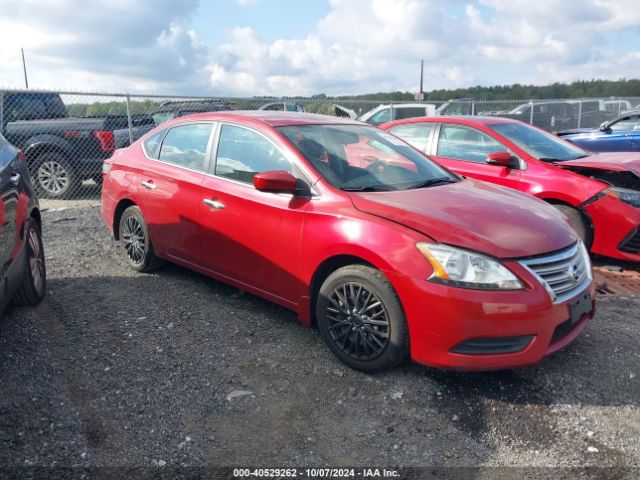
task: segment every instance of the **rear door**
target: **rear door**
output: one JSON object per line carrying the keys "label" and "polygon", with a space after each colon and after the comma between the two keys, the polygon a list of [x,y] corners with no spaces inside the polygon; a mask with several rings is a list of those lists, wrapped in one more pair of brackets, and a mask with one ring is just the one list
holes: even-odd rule
{"label": "rear door", "polygon": [[140,173],[138,189],[142,198],[141,206],[155,248],[171,257],[190,262],[198,262],[200,257],[199,226],[199,214],[200,188],[209,165],[211,142],[214,124],[209,121],[176,125],[168,129],[157,152],[148,157]]}
{"label": "rear door", "polygon": [[18,220],[25,215],[18,215],[18,208],[22,182],[16,163],[20,161],[16,155],[16,150],[0,137],[0,308],[8,301],[5,282],[8,271],[12,265],[14,258],[18,251],[17,247],[20,241]]}
{"label": "rear door", "polygon": [[309,203],[309,198],[302,198],[287,194],[277,194],[258,191],[253,185],[253,178],[256,173],[272,170],[286,170],[297,176],[301,175],[278,144],[257,130],[238,125],[222,124],[217,142],[216,159],[213,174],[205,178],[200,199],[200,213],[202,229],[202,260],[205,267],[219,274],[252,286],[286,301],[290,305],[297,303],[303,293],[300,281],[300,253],[305,213]]}
{"label": "rear door", "polygon": [[515,189],[519,189],[521,172],[519,169],[487,164],[487,156],[491,153],[497,152],[510,151],[509,148],[486,133],[472,127],[464,125],[444,123],[440,125],[435,143],[431,148],[431,157],[446,167],[460,174],[481,180],[506,186]]}

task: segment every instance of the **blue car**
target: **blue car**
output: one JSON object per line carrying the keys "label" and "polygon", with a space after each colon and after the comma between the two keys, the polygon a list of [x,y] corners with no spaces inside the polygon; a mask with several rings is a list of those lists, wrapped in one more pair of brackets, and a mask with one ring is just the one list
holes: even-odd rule
{"label": "blue car", "polygon": [[577,129],[558,132],[559,136],[591,152],[608,152],[631,151],[640,151],[640,110],[637,110],[628,112],[612,120],[605,122],[597,129]]}

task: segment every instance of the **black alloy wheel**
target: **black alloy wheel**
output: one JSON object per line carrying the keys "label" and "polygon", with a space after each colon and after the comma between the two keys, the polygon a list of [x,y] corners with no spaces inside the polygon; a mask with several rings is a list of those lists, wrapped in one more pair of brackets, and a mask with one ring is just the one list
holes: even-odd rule
{"label": "black alloy wheel", "polygon": [[389,281],[381,271],[366,265],[349,265],[337,269],[325,279],[317,294],[316,307],[316,316],[319,330],[326,344],[339,359],[352,368],[366,372],[374,372],[393,367],[408,357],[409,351],[409,337],[406,319],[398,297]]}
{"label": "black alloy wheel", "polygon": [[125,257],[130,266],[135,270],[142,272],[152,271],[162,265],[162,261],[155,254],[149,233],[148,227],[139,207],[134,205],[127,208],[122,214],[119,221],[119,242]]}
{"label": "black alloy wheel", "polygon": [[347,355],[358,360],[369,361],[379,357],[386,348],[389,342],[390,325],[385,307],[374,293],[361,283],[357,282],[346,282],[337,286],[329,296],[330,305],[326,307],[326,314],[328,325],[328,330],[332,340]]}

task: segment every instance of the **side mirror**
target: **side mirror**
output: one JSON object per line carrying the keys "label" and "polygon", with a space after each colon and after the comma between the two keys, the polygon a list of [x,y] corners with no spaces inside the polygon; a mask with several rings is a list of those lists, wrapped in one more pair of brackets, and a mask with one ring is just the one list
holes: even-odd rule
{"label": "side mirror", "polygon": [[609,122],[608,121],[604,121],[599,127],[599,130],[605,132],[603,131],[608,131],[610,130],[609,126]]}
{"label": "side mirror", "polygon": [[504,151],[499,152],[495,152],[488,154],[486,161],[487,164],[508,167],[512,166],[512,160],[513,158],[510,152]]}
{"label": "side mirror", "polygon": [[290,173],[283,170],[275,170],[271,171],[267,171],[255,174],[253,181],[254,186],[257,190],[266,192],[277,193],[284,193],[295,194],[297,185],[297,179]]}

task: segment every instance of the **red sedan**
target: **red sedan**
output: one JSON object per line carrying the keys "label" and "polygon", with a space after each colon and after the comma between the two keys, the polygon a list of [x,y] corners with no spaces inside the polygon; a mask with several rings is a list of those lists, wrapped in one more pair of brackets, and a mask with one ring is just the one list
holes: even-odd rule
{"label": "red sedan", "polygon": [[367,372],[391,367],[410,355],[415,361],[434,366],[467,369],[497,369],[531,364],[567,345],[582,332],[593,313],[591,266],[586,249],[564,217],[543,202],[507,189],[461,178],[434,163],[397,138],[377,128],[348,119],[297,113],[257,111],[201,114],[180,118],[161,125],[105,162],[101,212],[132,269],[148,272],[166,259],[259,295],[295,311],[303,325],[316,324],[327,346],[347,365]]}
{"label": "red sedan", "polygon": [[448,168],[460,174],[516,189],[544,200],[565,213],[578,233],[593,253],[627,261],[640,262],[640,153],[591,153],[536,127],[514,120],[495,117],[435,117],[431,118],[415,118],[384,124],[382,128],[396,135]]}

